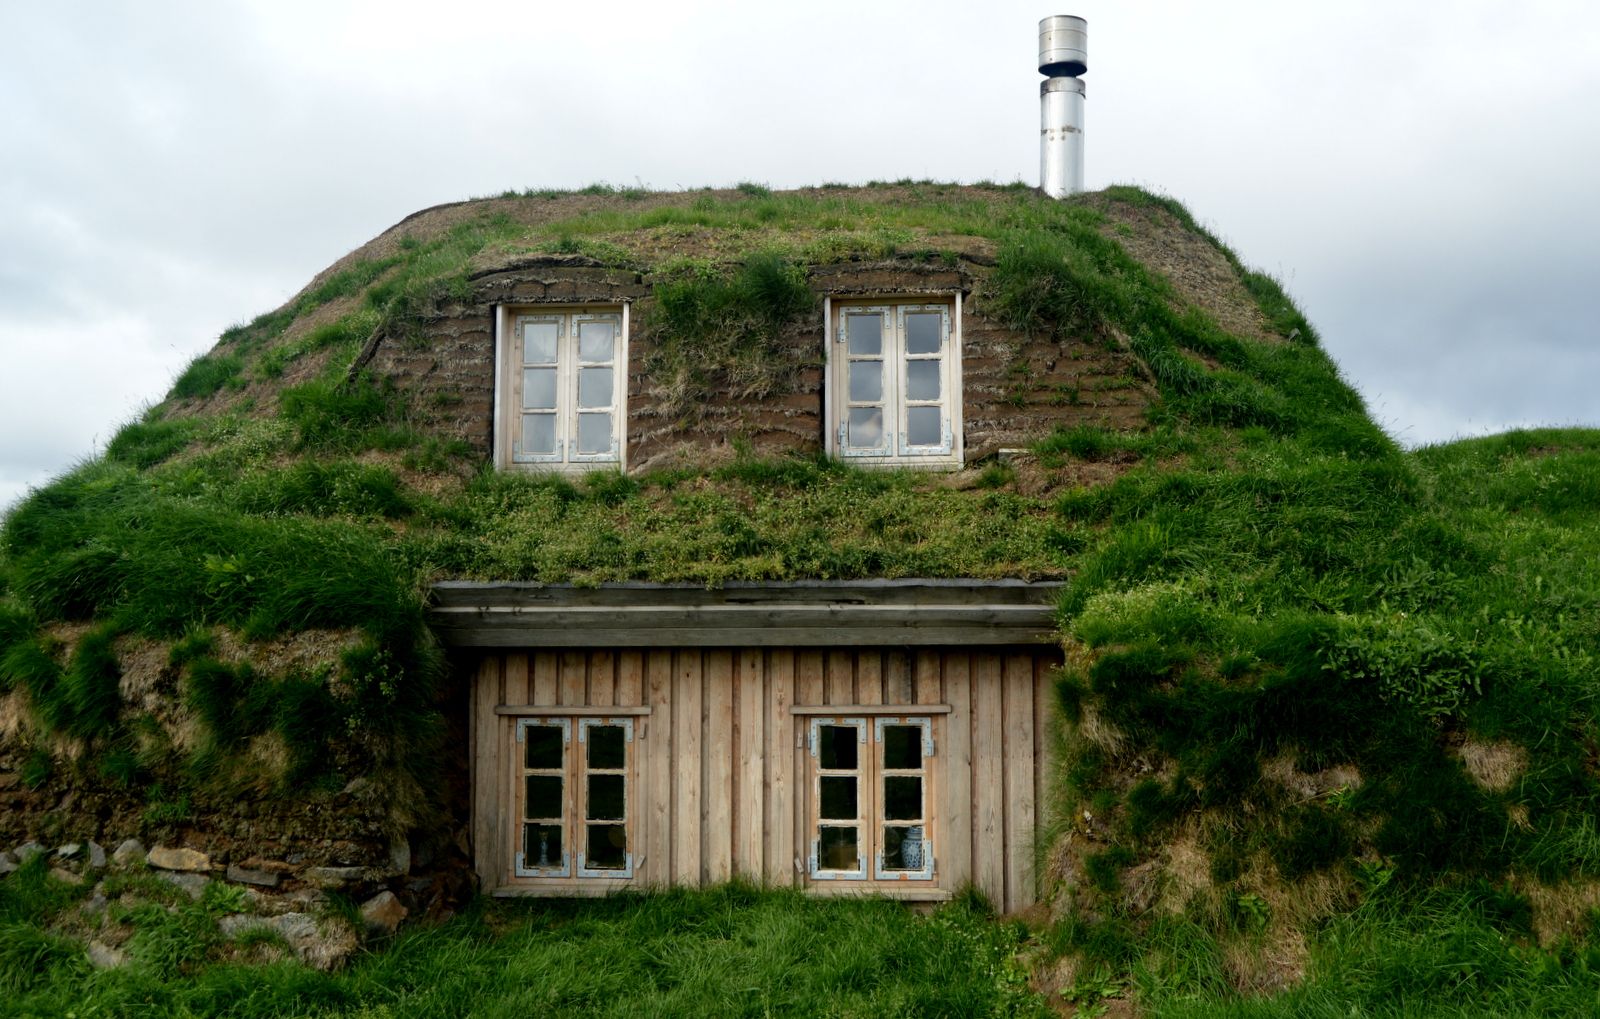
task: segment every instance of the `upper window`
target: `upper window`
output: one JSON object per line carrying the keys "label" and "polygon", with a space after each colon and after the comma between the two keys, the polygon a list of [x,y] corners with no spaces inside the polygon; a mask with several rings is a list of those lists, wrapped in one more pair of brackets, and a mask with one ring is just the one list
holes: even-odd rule
{"label": "upper window", "polygon": [[527,309],[504,311],[501,318],[502,354],[500,361],[498,459],[501,465],[545,465],[558,469],[623,463],[627,312],[625,308]]}
{"label": "upper window", "polygon": [[868,302],[834,305],[831,311],[830,448],[835,454],[861,462],[953,464],[961,463],[960,432],[959,297],[953,301]]}

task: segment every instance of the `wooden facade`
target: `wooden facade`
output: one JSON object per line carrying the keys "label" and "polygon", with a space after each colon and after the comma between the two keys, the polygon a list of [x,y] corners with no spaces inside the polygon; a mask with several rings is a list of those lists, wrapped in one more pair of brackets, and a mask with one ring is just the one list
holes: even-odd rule
{"label": "wooden facade", "polygon": [[630,584],[585,590],[524,585],[440,585],[432,612],[437,632],[469,653],[473,677],[469,714],[473,850],[481,886],[495,895],[585,896],[632,888],[715,883],[737,876],[773,886],[802,886],[817,894],[878,893],[911,900],[942,900],[970,882],[1008,912],[1034,903],[1036,844],[1050,787],[1052,676],[1061,654],[1049,639],[1053,585],[926,581],[733,586],[717,591]]}

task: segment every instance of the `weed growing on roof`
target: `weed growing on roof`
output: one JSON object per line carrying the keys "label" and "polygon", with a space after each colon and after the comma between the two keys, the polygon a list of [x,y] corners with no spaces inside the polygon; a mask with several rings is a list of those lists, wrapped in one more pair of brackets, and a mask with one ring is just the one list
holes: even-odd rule
{"label": "weed growing on roof", "polygon": [[770,252],[754,255],[730,274],[702,266],[693,267],[680,276],[656,284],[656,303],[644,331],[654,344],[645,364],[648,372],[662,389],[667,413],[680,417],[692,415],[712,392],[728,391],[739,399],[780,391],[798,366],[792,354],[780,345],[783,329],[814,311],[817,302],[806,282],[805,271],[778,254]]}

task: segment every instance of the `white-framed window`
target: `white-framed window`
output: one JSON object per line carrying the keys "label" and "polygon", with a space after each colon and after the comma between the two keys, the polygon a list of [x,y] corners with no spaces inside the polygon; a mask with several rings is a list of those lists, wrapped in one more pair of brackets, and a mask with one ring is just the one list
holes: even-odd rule
{"label": "white-framed window", "polygon": [[634,870],[634,730],[632,718],[567,718],[539,717],[516,720],[520,780],[516,794],[517,818],[513,873],[520,878],[574,878],[630,879]]}
{"label": "white-framed window", "polygon": [[808,876],[815,881],[933,881],[935,874],[932,769],[934,750],[933,723],[930,717],[812,717],[808,735]]}
{"label": "white-framed window", "polygon": [[625,463],[628,306],[566,307],[501,307],[497,313],[496,461],[499,466],[575,470]]}
{"label": "white-framed window", "polygon": [[962,459],[960,336],[960,294],[948,298],[928,297],[825,302],[830,366],[827,393],[830,453],[854,462],[936,466],[959,465]]}

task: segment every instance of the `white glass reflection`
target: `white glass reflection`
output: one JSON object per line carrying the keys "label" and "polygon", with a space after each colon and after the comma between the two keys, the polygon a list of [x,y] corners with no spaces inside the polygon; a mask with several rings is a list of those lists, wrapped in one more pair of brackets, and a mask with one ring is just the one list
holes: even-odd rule
{"label": "white glass reflection", "polygon": [[881,402],[883,392],[882,381],[883,361],[858,361],[849,363],[849,397],[852,402]]}
{"label": "white glass reflection", "polygon": [[882,348],[882,316],[878,314],[858,314],[846,316],[848,347],[850,355],[871,356],[880,355]]}
{"label": "white glass reflection", "polygon": [[880,448],[883,444],[883,411],[878,408],[852,408],[849,413],[847,439],[848,445],[859,448]]}
{"label": "white glass reflection", "polygon": [[612,422],[610,414],[583,413],[578,415],[578,451],[582,454],[601,454],[610,452],[612,443]]}
{"label": "white glass reflection", "polygon": [[941,440],[940,411],[938,407],[912,407],[907,409],[907,441],[909,445],[918,446],[939,445]]}
{"label": "white glass reflection", "polygon": [[937,359],[907,361],[906,366],[906,394],[908,400],[938,400],[940,395],[940,371],[941,361]]}
{"label": "white glass reflection", "polygon": [[578,402],[579,408],[599,408],[611,406],[613,391],[613,368],[586,368],[579,370]]}
{"label": "white glass reflection", "polygon": [[531,454],[553,454],[556,450],[555,414],[523,414],[523,420],[521,452]]}
{"label": "white glass reflection", "polygon": [[613,360],[614,342],[614,324],[609,322],[581,322],[579,326],[579,359],[586,362],[609,361]]}
{"label": "white glass reflection", "polygon": [[523,362],[529,364],[548,364],[556,362],[559,324],[555,322],[541,322],[534,321],[523,323]]}
{"label": "white glass reflection", "polygon": [[523,383],[522,404],[525,409],[553,409],[556,405],[556,368],[530,368],[523,371]]}
{"label": "white glass reflection", "polygon": [[906,349],[909,354],[930,354],[939,352],[941,344],[941,312],[918,312],[906,314]]}

